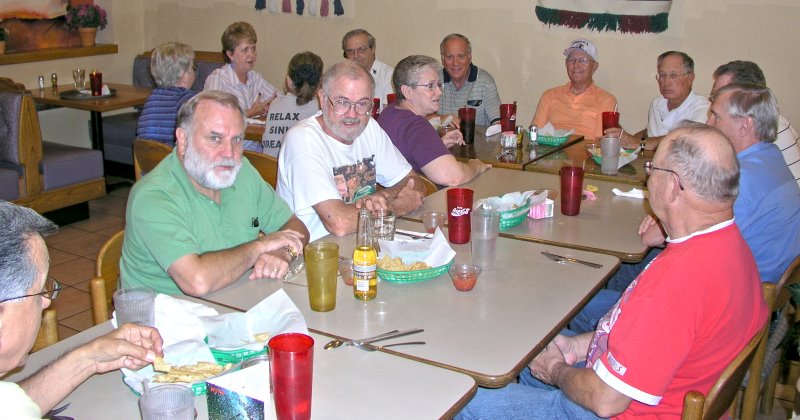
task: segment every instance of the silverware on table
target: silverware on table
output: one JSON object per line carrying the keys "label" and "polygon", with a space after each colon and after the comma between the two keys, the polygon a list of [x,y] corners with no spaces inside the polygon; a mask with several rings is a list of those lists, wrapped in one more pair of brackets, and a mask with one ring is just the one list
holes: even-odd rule
{"label": "silverware on table", "polygon": [[397,229],[396,228],[395,233],[396,237],[398,235],[408,237],[414,239],[431,239],[433,236],[433,234],[420,234],[415,232]]}
{"label": "silverware on table", "polygon": [[410,329],[412,330],[397,331],[397,330],[377,336],[364,339],[352,340],[349,341],[333,340],[324,346],[325,349],[329,349],[338,347],[344,344],[349,346],[369,344],[375,342],[419,333],[424,331],[424,329]]}
{"label": "silverware on table", "polygon": [[594,268],[602,268],[603,266],[602,264],[594,263],[578,259],[572,257],[568,257],[554,254],[544,251],[541,254],[554,261],[561,263],[569,262],[570,263],[575,263],[585,265]]}
{"label": "silverware on table", "polygon": [[424,345],[427,343],[424,341],[412,341],[414,342],[409,342],[395,343],[377,346],[375,346],[365,343],[357,343],[359,342],[354,343],[354,346],[363,350],[371,352],[389,347],[397,346],[410,345]]}

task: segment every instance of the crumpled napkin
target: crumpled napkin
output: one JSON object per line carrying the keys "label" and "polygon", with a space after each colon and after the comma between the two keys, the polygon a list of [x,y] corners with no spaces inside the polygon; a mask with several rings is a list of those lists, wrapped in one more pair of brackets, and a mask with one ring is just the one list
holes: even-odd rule
{"label": "crumpled napkin", "polygon": [[644,191],[633,187],[630,191],[623,191],[617,188],[613,188],[612,191],[615,195],[620,196],[634,198],[646,198],[647,193]]}
{"label": "crumpled napkin", "polygon": [[446,264],[454,258],[456,253],[450,246],[449,242],[438,226],[431,239],[405,240],[397,240],[391,241],[379,239],[380,253],[380,257],[387,256],[391,258],[401,258],[404,264],[411,264],[418,261],[423,261],[431,267],[438,267]]}
{"label": "crumpled napkin", "polygon": [[263,120],[255,118],[247,118],[246,121],[247,124],[262,125],[266,125],[266,120]]}
{"label": "crumpled napkin", "polygon": [[[531,191],[507,193],[501,197],[491,197],[478,200],[474,208],[490,208],[494,210],[502,212],[514,209],[514,204],[518,208],[524,206],[529,198],[533,196],[537,191]],[[538,195],[544,194],[544,198],[540,199],[536,204],[542,204],[547,197],[547,190]],[[532,201],[531,205],[534,205]]]}
{"label": "crumpled napkin", "polygon": [[[637,148],[633,150],[629,150],[622,148],[620,149],[620,153],[618,165],[618,169],[620,169],[624,166],[632,162],[638,158],[638,154],[641,150],[641,147],[637,147]],[[590,153],[595,157],[595,159],[599,165],[602,161],[601,149],[599,145],[593,149],[589,149]]]}
{"label": "crumpled napkin", "polygon": [[498,124],[494,124],[487,127],[485,134],[486,137],[492,136],[497,134],[501,132],[501,126],[498,122]]}
{"label": "crumpled napkin", "polygon": [[540,135],[555,137],[565,137],[573,134],[576,131],[573,129],[569,130],[557,129],[549,122],[544,125],[544,126],[539,128],[538,133]]}

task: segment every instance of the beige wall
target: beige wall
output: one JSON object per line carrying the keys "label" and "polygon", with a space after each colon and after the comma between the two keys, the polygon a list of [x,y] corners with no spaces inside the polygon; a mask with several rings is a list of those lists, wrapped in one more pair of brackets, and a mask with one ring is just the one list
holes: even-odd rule
{"label": "beige wall", "polygon": [[566,81],[561,52],[572,38],[583,37],[591,38],[598,46],[601,66],[595,76],[596,83],[618,96],[623,126],[636,131],[644,126],[650,100],[659,93],[654,79],[656,55],[672,48],[689,53],[696,61],[695,91],[706,96],[711,86],[711,74],[718,65],[734,59],[750,59],[762,66],[786,117],[800,126],[800,98],[790,76],[800,63],[796,26],[800,18],[800,2],[793,0],[674,0],[670,17],[670,28],[663,34],[628,35],[542,26],[535,17],[533,0],[344,0],[349,18],[316,18],[254,11],[255,0],[212,1],[208,0],[95,0],[109,10],[113,24],[99,34],[99,41],[119,43],[119,54],[2,67],[2,73],[34,87],[36,75],[57,71],[62,81],[69,79],[69,70],[74,67],[101,68],[107,80],[129,82],[132,59],[138,53],[165,41],[176,40],[190,44],[199,50],[219,50],[219,37],[226,26],[236,20],[247,20],[257,28],[259,38],[257,70],[275,85],[282,85],[286,65],[293,54],[306,49],[317,52],[328,65],[341,59],[340,37],[349,29],[363,26],[377,37],[377,57],[392,65],[407,55],[419,53],[438,57],[438,44],[445,33],[460,32],[470,37],[473,44],[473,61],[494,75],[503,101],[518,101],[521,122],[528,123],[542,90]]}

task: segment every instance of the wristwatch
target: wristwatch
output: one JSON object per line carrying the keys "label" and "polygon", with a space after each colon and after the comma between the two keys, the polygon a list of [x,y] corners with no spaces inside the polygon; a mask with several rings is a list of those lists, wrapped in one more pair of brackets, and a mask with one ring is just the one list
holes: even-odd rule
{"label": "wristwatch", "polygon": [[644,135],[640,140],[640,147],[642,151],[648,150],[646,148],[646,135]]}

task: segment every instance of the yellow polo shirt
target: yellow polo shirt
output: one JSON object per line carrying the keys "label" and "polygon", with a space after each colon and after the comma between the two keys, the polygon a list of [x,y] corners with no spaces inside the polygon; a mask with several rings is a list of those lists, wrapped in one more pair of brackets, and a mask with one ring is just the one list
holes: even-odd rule
{"label": "yellow polo shirt", "polygon": [[571,81],[567,84],[549,89],[543,93],[537,106],[533,121],[540,128],[550,121],[556,129],[575,129],[575,134],[582,135],[589,139],[596,139],[602,137],[602,112],[609,111],[614,111],[617,102],[614,96],[593,84],[588,87],[586,91],[579,95],[572,94],[570,89]]}

